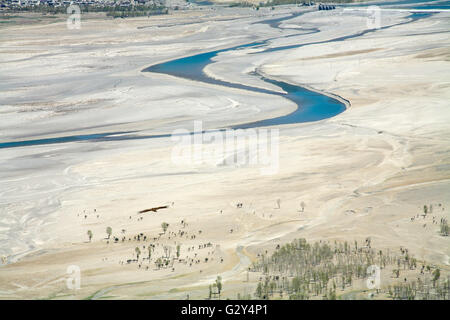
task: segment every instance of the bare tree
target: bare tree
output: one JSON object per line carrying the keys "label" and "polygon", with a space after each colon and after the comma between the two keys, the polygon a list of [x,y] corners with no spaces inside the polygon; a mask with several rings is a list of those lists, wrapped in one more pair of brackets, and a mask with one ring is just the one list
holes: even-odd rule
{"label": "bare tree", "polygon": [[89,230],[88,229],[87,234],[89,238],[89,241],[90,243],[93,236],[93,234],[91,230]]}
{"label": "bare tree", "polygon": [[106,239],[110,239],[112,232],[112,228],[108,226],[106,229],[106,234],[107,232],[108,238]]}
{"label": "bare tree", "polygon": [[139,258],[139,257],[141,253],[140,249],[138,248],[140,247],[136,247],[135,250],[137,257],[138,260]]}
{"label": "bare tree", "polygon": [[301,210],[301,212],[304,212],[305,204],[302,200],[300,204]]}
{"label": "bare tree", "polygon": [[165,222],[164,221],[161,225],[162,228],[164,233],[166,233],[167,229],[169,226],[169,224]]}
{"label": "bare tree", "polygon": [[217,287],[219,298],[220,301],[220,296],[222,289],[222,281],[221,283],[222,279],[221,276],[217,276],[215,283],[215,284]]}

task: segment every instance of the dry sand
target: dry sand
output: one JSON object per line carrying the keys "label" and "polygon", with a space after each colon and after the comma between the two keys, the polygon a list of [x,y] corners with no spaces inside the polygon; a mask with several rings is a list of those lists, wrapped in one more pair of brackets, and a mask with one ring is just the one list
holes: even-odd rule
{"label": "dry sand", "polygon": [[[312,123],[280,126],[279,170],[275,175],[262,176],[258,166],[212,165],[206,162],[176,166],[171,157],[174,144],[169,138],[104,142],[92,141],[0,149],[0,252],[9,263],[0,267],[0,298],[132,298],[139,299],[206,298],[209,285],[219,273],[224,278],[224,296],[235,297],[236,292],[253,293],[256,274],[246,282],[246,269],[257,253],[301,236],[309,240],[362,240],[371,236],[373,247],[397,249],[406,245],[414,256],[449,269],[450,238],[440,236],[431,216],[412,222],[410,218],[422,212],[423,204],[434,204],[433,216],[449,218],[450,191],[450,113],[449,14],[442,13],[416,22],[374,32],[350,40],[306,46],[295,49],[249,55],[262,49],[247,49],[220,54],[205,72],[218,78],[266,88],[274,88],[247,73],[257,69],[265,75],[341,96],[352,103],[348,110],[333,118]],[[169,133],[176,128],[193,129],[193,120],[203,120],[206,128],[215,128],[290,113],[296,106],[283,98],[141,72],[148,65],[182,56],[273,37],[270,47],[330,39],[364,30],[365,18],[361,12],[313,12],[285,22],[283,30],[252,23],[274,14],[288,13],[288,9],[254,11],[245,8],[178,12],[170,16],[121,20],[87,19],[80,30],[66,30],[65,22],[2,27],[0,50],[0,138],[1,142],[104,132],[136,131],[140,134]],[[154,270],[155,264],[120,264],[133,256],[137,245],[146,256],[143,242],[127,241],[139,233],[158,238],[163,220],[170,224],[168,232],[160,237],[154,256],[162,255],[162,246],[181,244],[181,258],[198,256],[199,264],[176,263],[173,269]],[[81,268],[81,289],[72,291],[66,287],[67,267],[74,264]],[[384,12],[383,24],[406,21],[406,12]],[[124,243],[106,243],[106,226],[111,226],[115,236],[128,238]],[[294,27],[319,28],[321,33],[281,38],[299,32]],[[138,214],[139,210],[169,204],[159,212]],[[188,238],[170,235],[179,230],[188,231]],[[93,241],[88,243],[87,230],[93,230]],[[299,211],[302,200],[306,205],[304,212]],[[211,247],[198,247],[211,242]]]}

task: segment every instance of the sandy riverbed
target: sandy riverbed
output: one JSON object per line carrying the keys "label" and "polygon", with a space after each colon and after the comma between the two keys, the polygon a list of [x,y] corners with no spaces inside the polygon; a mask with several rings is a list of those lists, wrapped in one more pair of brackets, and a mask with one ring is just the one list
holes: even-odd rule
{"label": "sandy riverbed", "polygon": [[[280,126],[279,169],[274,175],[261,175],[260,167],[225,165],[220,160],[178,165],[172,161],[173,142],[168,138],[103,142],[92,141],[0,149],[0,253],[9,264],[0,266],[0,298],[162,298],[207,297],[207,287],[219,273],[224,277],[224,296],[234,297],[237,290],[251,292],[254,286],[246,281],[246,268],[258,252],[301,236],[313,240],[362,240],[370,236],[375,247],[395,249],[406,245],[416,257],[449,268],[450,238],[438,235],[439,226],[427,221],[410,221],[425,204],[442,204],[446,210],[435,209],[434,215],[449,218],[450,162],[449,13],[439,13],[428,18],[340,42],[332,42],[268,53],[252,48],[220,54],[205,72],[219,79],[275,89],[248,73],[256,70],[273,78],[304,85],[349,99],[351,108],[332,119],[298,125]],[[141,70],[154,63],[186,55],[247,43],[260,39],[274,38],[269,47],[328,40],[366,29],[364,13],[352,11],[313,12],[287,21],[277,29],[253,22],[292,11],[288,8],[254,11],[242,8],[178,12],[168,16],[121,20],[87,19],[80,30],[67,30],[64,22],[2,27],[0,47],[0,142],[5,142],[94,133],[134,131],[138,134],[170,133],[177,128],[193,129],[193,120],[203,120],[205,128],[215,128],[287,114],[296,108],[293,103],[283,98],[153,74],[143,74]],[[163,221],[170,223],[169,230],[157,241],[159,254],[163,245],[181,244],[181,257],[197,255],[201,263],[159,270],[120,263],[133,257],[135,248],[143,242],[106,243],[106,226],[112,226],[114,236],[132,238],[139,232],[157,238]],[[66,289],[66,268],[72,264],[81,267],[81,290]],[[382,23],[388,25],[406,21],[408,12],[383,12]],[[319,33],[285,37],[299,32],[298,27],[321,29]],[[155,213],[138,214],[139,210],[164,205],[170,206]],[[180,229],[188,233],[189,237],[169,236]],[[88,243],[87,230],[93,230],[93,241]],[[302,200],[307,206],[299,213]],[[211,242],[211,247],[198,247]]]}

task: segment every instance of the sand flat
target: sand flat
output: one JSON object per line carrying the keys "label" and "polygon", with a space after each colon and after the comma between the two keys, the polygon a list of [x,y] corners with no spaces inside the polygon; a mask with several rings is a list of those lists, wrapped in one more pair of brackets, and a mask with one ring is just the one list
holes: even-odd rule
{"label": "sand flat", "polygon": [[[439,13],[427,18],[339,42],[329,42],[274,52],[251,54],[252,48],[220,54],[205,71],[218,79],[257,86],[269,86],[247,72],[257,69],[273,78],[343,97],[352,105],[343,113],[330,119],[309,123],[280,126],[279,172],[263,177],[258,166],[237,166],[206,162],[178,165],[172,162],[173,141],[166,138],[137,140],[89,141],[0,149],[0,256],[6,256],[9,264],[0,266],[0,298],[118,298],[155,299],[206,298],[209,283],[220,273],[224,280],[224,296],[233,297],[240,287],[252,292],[256,279],[244,285],[248,264],[262,251],[301,236],[310,240],[363,240],[370,236],[375,247],[396,249],[406,245],[417,258],[449,268],[450,238],[438,236],[439,226],[427,221],[410,221],[427,204],[442,204],[446,210],[435,211],[435,216],[449,218],[450,188],[450,135],[448,33],[449,13]],[[209,129],[283,115],[293,111],[293,103],[280,97],[140,72],[153,63],[273,37],[270,48],[313,41],[323,41],[355,33],[367,27],[361,12],[312,12],[288,21],[286,30],[255,23],[274,14],[268,10],[257,13],[246,8],[235,8],[222,12],[175,12],[167,17],[135,18],[118,22],[98,17],[86,20],[79,31],[66,30],[65,22],[53,23],[51,28],[36,24],[3,27],[0,49],[1,99],[0,142],[108,132],[131,131],[141,134],[170,133],[176,128],[193,129],[193,120],[203,120]],[[160,236],[156,252],[160,255],[163,246],[181,244],[181,257],[197,255],[200,264],[175,263],[175,269],[158,269],[153,265],[121,264],[134,255],[135,247],[149,244],[127,239],[143,232],[151,238],[159,236],[162,222],[169,222],[169,232],[188,231],[189,237]],[[71,264],[81,267],[81,290],[66,289],[66,270]],[[385,24],[406,22],[407,12],[386,13]],[[292,25],[320,28],[320,33],[286,37],[296,32]],[[114,236],[127,238],[124,242],[106,244],[106,226],[112,227]],[[150,214],[138,214],[139,210],[168,204],[169,208]],[[275,9],[275,14],[289,13],[290,8]],[[87,230],[93,230],[93,241],[88,243]],[[209,243],[213,246],[201,249],[197,246]],[[300,213],[301,201],[307,205]]]}

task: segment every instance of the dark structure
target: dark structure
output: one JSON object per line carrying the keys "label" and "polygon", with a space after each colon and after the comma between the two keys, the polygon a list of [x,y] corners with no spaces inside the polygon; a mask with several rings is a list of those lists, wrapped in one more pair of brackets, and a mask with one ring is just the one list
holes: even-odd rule
{"label": "dark structure", "polygon": [[321,10],[332,10],[336,9],[335,5],[331,5],[319,4],[318,9]]}

